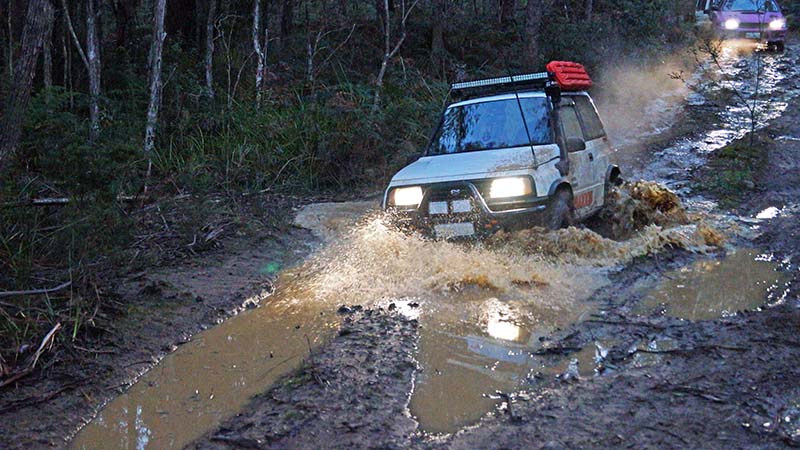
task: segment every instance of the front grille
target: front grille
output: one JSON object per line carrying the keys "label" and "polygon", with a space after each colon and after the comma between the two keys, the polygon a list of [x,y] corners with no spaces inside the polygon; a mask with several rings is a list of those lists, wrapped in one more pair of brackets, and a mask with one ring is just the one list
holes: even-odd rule
{"label": "front grille", "polygon": [[453,216],[473,214],[479,212],[478,200],[474,198],[472,190],[466,186],[443,186],[428,189],[425,200],[421,206],[426,215],[431,218],[443,218]]}

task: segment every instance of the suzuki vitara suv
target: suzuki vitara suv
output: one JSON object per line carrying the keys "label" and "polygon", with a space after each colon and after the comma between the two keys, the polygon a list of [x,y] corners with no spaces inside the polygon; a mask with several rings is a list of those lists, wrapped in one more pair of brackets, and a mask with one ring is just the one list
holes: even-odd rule
{"label": "suzuki vitara suv", "polygon": [[515,229],[539,225],[555,229],[589,217],[603,207],[608,188],[620,179],[620,170],[609,162],[610,144],[592,99],[586,91],[591,85],[591,79],[579,63],[553,62],[547,65],[547,72],[457,83],[451,86],[453,96],[459,100],[448,106],[423,156],[397,173],[385,191],[383,207],[392,214],[397,224],[424,231],[440,239],[486,235],[500,229]]}

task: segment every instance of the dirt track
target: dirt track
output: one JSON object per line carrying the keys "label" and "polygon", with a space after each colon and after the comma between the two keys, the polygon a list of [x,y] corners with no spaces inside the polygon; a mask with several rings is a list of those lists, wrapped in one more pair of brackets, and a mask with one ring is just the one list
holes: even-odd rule
{"label": "dirt track", "polygon": [[[419,433],[406,408],[414,378],[413,353],[419,325],[389,310],[356,313],[337,338],[316,350],[300,371],[291,374],[252,402],[238,415],[194,444],[199,448],[351,448],[355,446],[367,448],[596,448],[775,447],[800,445],[800,369],[792,364],[800,355],[798,298],[794,287],[780,305],[758,313],[745,313],[722,319],[693,323],[658,315],[638,317],[631,312],[643,294],[636,286],[657,281],[666,271],[686,265],[694,256],[676,250],[658,259],[638,258],[612,277],[612,287],[599,292],[590,300],[603,305],[603,314],[550,334],[538,356],[556,366],[593,347],[593,341],[610,342],[608,354],[598,365],[598,376],[582,371],[579,378],[542,373],[530,378],[525,390],[498,394],[501,405],[474,427],[449,436],[433,437]],[[195,332],[241,310],[246,296],[271,288],[272,272],[263,270],[266,262],[292,263],[309,249],[300,244],[314,242],[308,234],[294,229],[287,238],[268,248],[241,248],[212,254],[193,265],[127,281],[123,293],[140,298],[134,305],[140,312],[118,327],[119,339],[99,338],[90,362],[62,373],[55,367],[36,383],[2,395],[0,409],[0,440],[15,448],[59,447],[95,407],[112,397]],[[773,253],[798,283],[797,261],[800,256],[800,212],[795,204],[800,178],[798,163],[800,128],[800,104],[795,100],[769,130],[777,138],[769,150],[768,165],[739,209],[741,215],[752,216],[770,206],[787,206],[773,219],[762,223],[754,245]],[[348,367],[341,360],[359,362]]]}
{"label": "dirt track", "polygon": [[[740,215],[753,217],[765,208],[777,205],[781,212],[776,218],[759,224],[759,237],[751,244],[770,251],[791,276],[785,296],[774,301],[778,304],[760,312],[743,312],[728,318],[690,322],[661,315],[637,316],[631,313],[642,297],[636,283],[661,277],[669,269],[683,266],[692,256],[676,251],[663,260],[637,260],[612,278],[614,286],[597,294],[593,300],[602,303],[604,314],[551,335],[542,353],[556,361],[576,355],[595,341],[613,341],[605,357],[595,365],[596,375],[579,375],[565,371],[558,377],[545,374],[530,378],[527,390],[498,394],[502,405],[476,425],[453,435],[433,439],[407,430],[407,412],[396,411],[394,421],[379,420],[385,434],[399,437],[390,443],[399,448],[551,448],[768,448],[800,446],[800,368],[794,363],[800,356],[800,303],[797,296],[800,218],[795,202],[798,197],[800,139],[800,102],[794,100],[783,115],[768,128],[775,140],[769,148],[768,165],[759,173],[739,210]],[[293,435],[274,442],[266,438],[273,422],[264,419],[263,401],[256,400],[242,415],[203,439],[197,448],[213,448],[222,439],[235,448],[300,448],[303,436],[316,436],[353,414],[347,410],[336,416],[302,422]],[[329,448],[349,448],[353,443],[362,448],[385,448],[386,442],[373,441],[365,429],[346,429],[341,440],[324,444]],[[357,346],[392,346],[383,339],[335,340],[318,351],[335,354]],[[311,379],[294,387],[296,393],[306,398],[325,395],[325,386]],[[306,371],[336,371],[336,362],[312,360]],[[232,430],[259,418],[259,425],[240,434]],[[384,379],[388,399],[397,381]],[[374,400],[366,400],[359,408],[381,408]],[[230,440],[232,436],[246,436],[256,439],[243,443]],[[696,172],[694,183],[703,183],[702,170]],[[376,314],[383,321],[392,319]]]}

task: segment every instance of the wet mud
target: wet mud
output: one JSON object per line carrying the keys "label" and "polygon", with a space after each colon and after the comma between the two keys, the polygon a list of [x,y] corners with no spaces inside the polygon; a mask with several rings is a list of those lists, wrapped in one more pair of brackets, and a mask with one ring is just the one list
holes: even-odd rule
{"label": "wet mud", "polygon": [[417,339],[417,322],[393,311],[389,310],[347,311],[344,323],[337,336],[319,352],[314,352],[306,358],[301,369],[279,380],[274,388],[257,397],[236,417],[227,421],[216,431],[189,447],[198,449],[256,448],[293,449],[328,448],[373,448],[400,449],[406,446],[416,427],[414,420],[404,413],[412,386],[416,363],[412,355]]}
{"label": "wet mud", "polygon": [[[356,300],[380,296],[383,287],[419,305],[412,317],[420,321],[417,371],[408,409],[395,417],[413,417],[419,425],[410,434],[405,427],[393,443],[404,448],[597,448],[605,447],[718,448],[797,445],[797,368],[787,362],[797,358],[798,344],[793,337],[800,321],[792,284],[797,272],[784,252],[800,245],[783,240],[780,254],[766,244],[778,217],[797,223],[783,203],[767,204],[747,218],[714,209],[714,203],[693,195],[688,208],[683,205],[691,172],[667,165],[643,170],[661,174],[679,195],[656,183],[631,183],[618,193],[613,207],[604,212],[606,227],[548,232],[536,229],[496,236],[480,246],[469,248],[417,240],[384,234],[372,252],[337,253],[346,271],[331,270],[328,280],[341,292],[357,292]],[[559,284],[585,287],[586,294],[559,296]],[[401,262],[410,255],[425,255],[410,273]],[[362,441],[348,434],[346,442],[373,449],[367,433]],[[331,425],[309,421],[302,430],[312,434]],[[554,318],[547,319],[548,305],[558,304]],[[335,342],[321,346],[320,352],[335,351]],[[447,267],[446,261],[465,261],[465,266]],[[358,248],[363,242],[348,240],[347,248]],[[555,286],[552,297],[538,296]],[[405,281],[412,275],[417,282],[411,285]],[[378,227],[372,233],[386,233]]]}
{"label": "wet mud", "polygon": [[[129,275],[120,281],[115,292],[105,292],[106,315],[125,307],[124,315],[102,334],[86,340],[84,349],[74,354],[62,353],[63,364],[48,368],[40,374],[25,379],[13,390],[0,392],[0,448],[64,448],[79,428],[89,422],[104,404],[122,395],[153,367],[158,367],[163,358],[183,347],[194,335],[246,310],[253,308],[274,290],[274,282],[280,269],[294,264],[311,250],[307,243],[314,241],[307,231],[294,229],[276,239],[225,241],[223,247],[175,267],[163,267]],[[135,448],[138,431],[141,427],[142,412],[134,403],[120,423],[130,423],[119,432],[131,442],[130,448]],[[91,448],[118,448],[117,440],[94,444]]]}
{"label": "wet mud", "polygon": [[[312,205],[298,211],[297,223],[324,241],[303,264],[282,272],[273,297],[271,284],[250,291],[239,303],[260,306],[201,334],[172,353],[102,411],[71,443],[73,448],[180,448],[192,442],[195,448],[463,448],[732,447],[796,445],[799,434],[797,368],[786,362],[796,360],[800,344],[794,339],[799,321],[793,284],[797,277],[798,227],[793,182],[762,179],[775,190],[766,203],[754,195],[744,207],[753,212],[746,217],[719,210],[714,202],[690,192],[692,169],[701,166],[709,154],[737,136],[740,110],[722,105],[715,114],[723,124],[674,141],[653,155],[652,148],[624,155],[632,173],[660,182],[631,182],[619,190],[595,224],[553,232],[537,229],[501,234],[475,245],[430,241],[390,229],[374,211],[378,202]],[[769,165],[789,180],[795,176],[797,127],[788,118],[770,153]],[[796,117],[797,101],[781,82],[794,76],[775,75],[770,88],[785,101],[775,116]],[[269,282],[288,262],[264,258],[256,268]],[[187,277],[147,281],[143,287],[156,296]],[[777,70],[797,53],[792,49],[769,63]],[[216,285],[221,296],[242,283]],[[220,273],[236,273],[232,266],[223,264]],[[709,106],[695,98],[689,107]],[[664,116],[667,123],[686,112]],[[750,277],[733,277],[745,269]]]}

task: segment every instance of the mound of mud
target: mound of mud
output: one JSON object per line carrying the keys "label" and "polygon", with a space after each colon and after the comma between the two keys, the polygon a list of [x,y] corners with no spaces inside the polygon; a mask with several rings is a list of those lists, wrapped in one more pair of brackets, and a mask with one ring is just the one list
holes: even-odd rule
{"label": "mound of mud", "polygon": [[598,216],[598,228],[602,234],[617,240],[627,238],[649,226],[654,225],[662,227],[670,227],[680,225],[688,225],[690,221],[680,199],[676,193],[657,183],[646,181],[639,181],[632,183],[628,183],[609,192],[607,197],[606,206]]}

